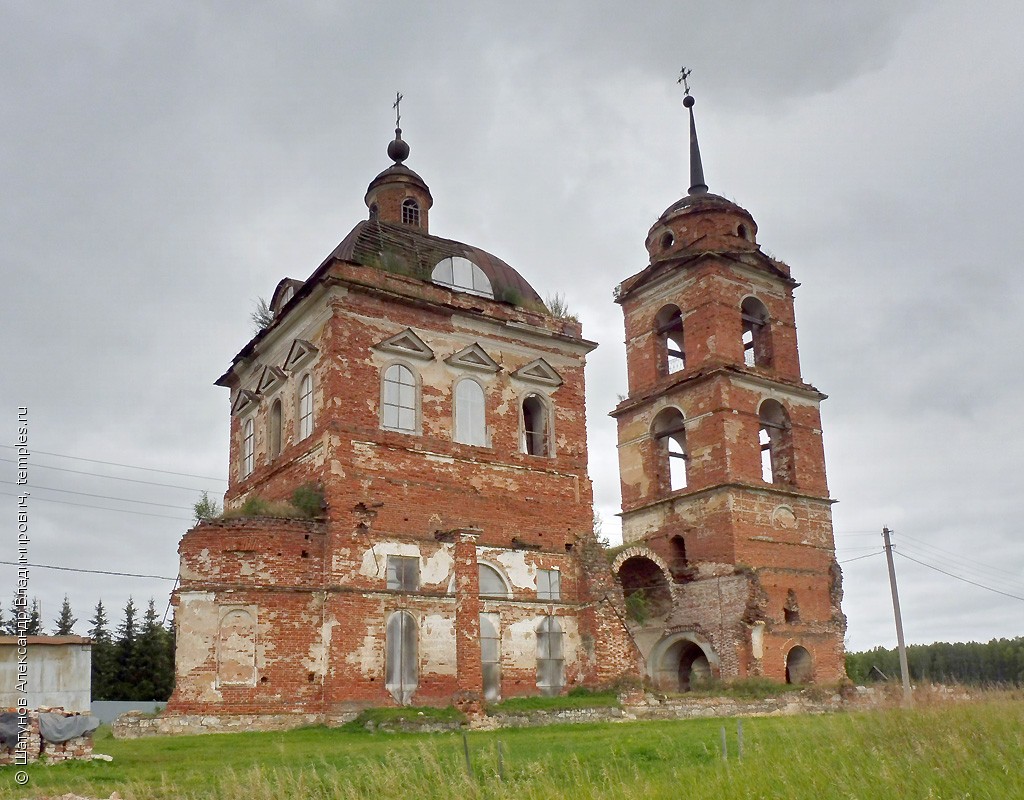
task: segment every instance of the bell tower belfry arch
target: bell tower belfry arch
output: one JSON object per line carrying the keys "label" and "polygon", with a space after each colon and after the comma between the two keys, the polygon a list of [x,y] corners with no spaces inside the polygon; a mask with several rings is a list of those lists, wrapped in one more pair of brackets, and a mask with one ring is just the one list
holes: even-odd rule
{"label": "bell tower belfry arch", "polygon": [[[825,396],[802,379],[794,317],[794,280],[787,265],[759,250],[756,222],[747,210],[709,191],[704,179],[693,113],[694,101],[687,88],[684,104],[689,112],[691,184],[688,194],[667,208],[650,229],[646,241],[650,264],[618,285],[615,296],[624,313],[629,394],[611,414],[617,420],[624,543],[646,547],[671,566],[673,606],[669,614],[637,624],[634,635],[650,657],[662,659],[665,640],[692,632],[711,644],[723,680],[759,675],[779,680],[834,682],[844,675],[841,574],[835,556],[819,408]],[[799,646],[805,669],[787,672],[787,657]],[[669,664],[648,664],[648,675],[671,674]]]}

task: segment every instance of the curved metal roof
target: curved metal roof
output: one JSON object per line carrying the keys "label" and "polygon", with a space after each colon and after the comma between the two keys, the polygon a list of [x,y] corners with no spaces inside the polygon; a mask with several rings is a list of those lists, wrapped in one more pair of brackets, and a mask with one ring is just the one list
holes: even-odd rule
{"label": "curved metal roof", "polygon": [[430,235],[414,227],[383,222],[378,220],[364,220],[359,222],[331,254],[326,261],[337,259],[410,275],[429,282],[434,268],[444,258],[460,256],[468,259],[478,266],[490,280],[495,299],[520,305],[524,302],[544,306],[541,297],[527,281],[512,267],[497,257],[479,248],[459,242]]}

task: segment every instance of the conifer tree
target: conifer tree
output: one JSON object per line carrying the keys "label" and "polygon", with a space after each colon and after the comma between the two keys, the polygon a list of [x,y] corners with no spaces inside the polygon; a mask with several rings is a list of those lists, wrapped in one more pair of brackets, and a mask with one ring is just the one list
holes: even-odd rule
{"label": "conifer tree", "polygon": [[43,635],[45,633],[42,625],[40,605],[38,598],[33,598],[29,615],[28,623],[25,632],[26,635],[35,636]]}
{"label": "conifer tree", "polygon": [[112,691],[115,678],[114,670],[115,666],[114,647],[108,627],[108,622],[102,600],[97,603],[93,618],[89,620],[90,627],[88,634],[92,641],[92,700],[106,700],[115,699]]}
{"label": "conifer tree", "polygon": [[138,677],[138,682],[135,690],[138,696],[131,699],[160,700],[167,700],[173,688],[173,662],[168,656],[171,649],[168,645],[168,641],[171,637],[170,632],[160,624],[155,605],[155,601],[151,598],[148,604],[138,636],[133,661],[133,670]]}
{"label": "conifer tree", "polygon": [[117,635],[114,645],[115,675],[112,688],[115,700],[132,700],[139,699],[136,695],[139,678],[136,667],[135,654],[138,631],[135,604],[130,596],[124,609],[124,618],[117,631]]}
{"label": "conifer tree", "polygon": [[73,635],[73,628],[78,620],[73,616],[67,593],[65,594],[59,617],[54,622],[55,626],[54,635],[61,636]]}

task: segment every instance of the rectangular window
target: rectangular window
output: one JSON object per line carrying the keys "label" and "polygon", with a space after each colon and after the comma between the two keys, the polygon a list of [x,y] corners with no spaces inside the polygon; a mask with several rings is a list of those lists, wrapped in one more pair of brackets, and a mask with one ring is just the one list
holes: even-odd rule
{"label": "rectangular window", "polygon": [[389,555],[387,559],[387,586],[388,590],[407,591],[419,591],[419,559],[415,557],[406,557]]}
{"label": "rectangular window", "polygon": [[551,569],[540,569],[537,573],[538,599],[542,600],[561,601],[560,588],[560,571]]}

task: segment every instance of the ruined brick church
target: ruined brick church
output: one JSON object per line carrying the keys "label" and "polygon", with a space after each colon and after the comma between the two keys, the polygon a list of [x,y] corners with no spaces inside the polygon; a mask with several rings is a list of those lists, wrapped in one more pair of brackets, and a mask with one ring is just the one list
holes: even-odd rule
{"label": "ruined brick church", "polygon": [[[616,407],[624,545],[608,551],[596,539],[586,437],[584,366],[592,348],[576,319],[553,313],[516,269],[478,247],[439,237],[430,231],[431,192],[422,178],[405,164],[410,152],[399,128],[387,151],[392,163],[371,181],[364,197],[368,212],[307,280],[282,279],[269,305],[274,318],[239,352],[217,383],[230,391],[230,475],[225,518],[200,523],[180,540],[180,583],[174,594],[178,681],[166,714],[288,714],[326,720],[371,704],[456,705],[471,711],[500,698],[636,682],[682,692],[701,681],[763,676],[780,681],[834,683],[843,676],[841,578],[835,558],[818,407],[824,395],[802,380],[798,358],[790,268],[759,250],[756,224],[747,210],[707,190],[701,168],[689,95],[691,189],[662,213],[646,236],[650,263],[614,290],[625,319],[629,395]],[[260,502],[292,500],[297,489],[318,503],[311,518],[259,515]]]}

